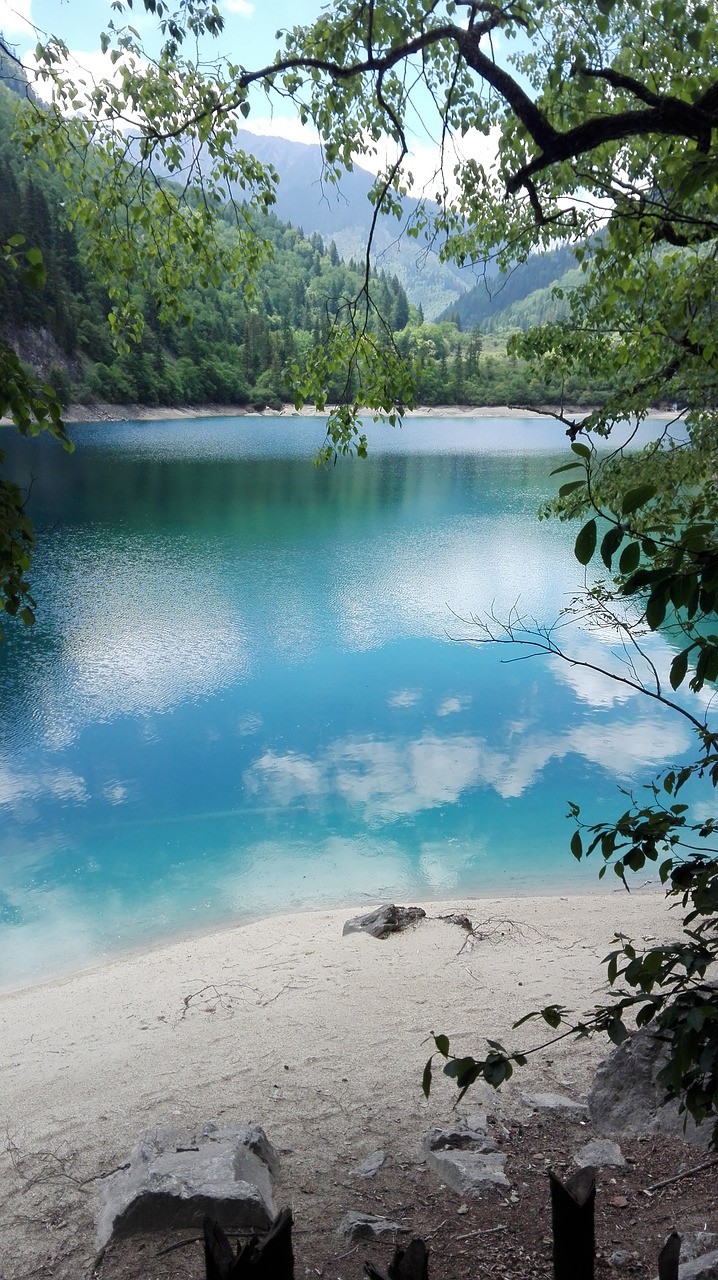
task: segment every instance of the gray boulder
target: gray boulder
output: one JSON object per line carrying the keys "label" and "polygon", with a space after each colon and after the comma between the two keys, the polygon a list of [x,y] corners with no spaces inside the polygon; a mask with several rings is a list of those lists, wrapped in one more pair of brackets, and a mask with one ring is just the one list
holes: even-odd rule
{"label": "gray boulder", "polygon": [[463,1197],[476,1197],[489,1186],[510,1187],[509,1182],[504,1172],[506,1156],[499,1151],[496,1143],[488,1131],[486,1115],[477,1114],[468,1117],[455,1126],[443,1129],[435,1126],[426,1133],[422,1144],[426,1163],[442,1182]]}
{"label": "gray boulder", "polygon": [[718,1280],[718,1250],[714,1250],[679,1267],[679,1280]]}
{"label": "gray boulder", "polygon": [[376,938],[383,939],[416,923],[421,919],[425,918],[426,913],[422,908],[413,906],[405,907],[390,904],[379,908],[365,915],[352,918],[346,921],[343,928],[343,936],[357,932],[364,932]]}
{"label": "gray boulder", "polygon": [[590,1087],[588,1097],[590,1117],[597,1132],[605,1135],[642,1136],[657,1134],[680,1137],[696,1146],[707,1149],[711,1139],[711,1124],[698,1125],[686,1114],[680,1114],[677,1100],[665,1101],[665,1087],[657,1082],[657,1075],[668,1059],[668,1046],[652,1028],[646,1027],[639,1030],[615,1049],[600,1063]]}
{"label": "gray boulder", "polygon": [[579,1168],[589,1167],[620,1167],[625,1166],[626,1162],[620,1148],[617,1143],[609,1139],[594,1139],[584,1145],[576,1151],[573,1158],[574,1162]]}
{"label": "gray boulder", "polygon": [[680,1265],[678,1273],[679,1280],[718,1280],[718,1250],[714,1250],[697,1258]]}
{"label": "gray boulder", "polygon": [[101,1183],[98,1223],[98,1248],[103,1249],[110,1240],[141,1232],[200,1226],[208,1213],[226,1229],[247,1229],[263,1231],[269,1228],[275,1213],[272,1195],[272,1179],[278,1168],[278,1159],[262,1128],[256,1125],[220,1128],[210,1122],[193,1132],[162,1128],[145,1134],[130,1154],[128,1165]]}
{"label": "gray boulder", "polygon": [[705,1254],[718,1250],[718,1234],[706,1231],[692,1231],[688,1232],[681,1232],[681,1243],[680,1258],[683,1263],[694,1260]]}

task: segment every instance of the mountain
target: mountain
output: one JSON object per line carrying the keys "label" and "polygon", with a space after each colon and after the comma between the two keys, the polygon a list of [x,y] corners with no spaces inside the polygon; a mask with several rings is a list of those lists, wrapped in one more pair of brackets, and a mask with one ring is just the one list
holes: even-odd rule
{"label": "mountain", "polygon": [[29,83],[25,70],[15,55],[14,47],[6,39],[0,30],[0,83],[16,95],[36,100],[34,92]]}
{"label": "mountain", "polygon": [[[363,260],[373,212],[368,196],[373,180],[372,175],[359,167],[343,175],[337,186],[323,181],[322,149],[319,145],[291,141],[280,137],[258,135],[240,129],[237,139],[238,145],[264,163],[273,165],[280,177],[275,212],[280,219],[302,229],[306,234],[318,233],[326,240],[333,240],[343,260]],[[474,273],[440,261],[436,247],[401,236],[401,225],[394,217],[382,216],[378,221],[374,241],[374,264],[376,269],[398,277],[412,303],[421,305],[427,319],[432,319],[455,302],[465,291]],[[405,203],[407,218],[416,210],[420,201],[407,197]]]}
{"label": "mountain", "polygon": [[454,320],[464,331],[479,326],[485,332],[501,332],[518,328],[526,328],[531,324],[558,317],[560,306],[551,293],[552,286],[559,283],[566,288],[576,287],[580,276],[573,249],[568,246],[541,254],[533,254],[524,262],[506,273],[492,272],[460,296],[455,303],[446,309],[440,318]]}

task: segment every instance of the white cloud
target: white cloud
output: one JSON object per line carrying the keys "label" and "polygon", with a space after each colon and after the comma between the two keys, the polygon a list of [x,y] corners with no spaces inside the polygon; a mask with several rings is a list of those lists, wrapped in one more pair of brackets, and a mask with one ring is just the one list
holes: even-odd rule
{"label": "white cloud", "polygon": [[326,792],[326,780],[323,775],[323,765],[293,751],[281,756],[270,750],[257,760],[252,768],[245,776],[245,783],[249,792],[257,792],[263,789],[269,791],[275,804],[286,806],[298,800],[307,801],[317,798]]}
{"label": "white cloud", "polygon": [[115,805],[123,803],[128,799],[128,789],[126,785],[118,781],[103,786],[103,796],[108,803]]}
{"label": "white cloud", "polygon": [[85,779],[66,769],[54,769],[34,771],[25,774],[10,765],[0,762],[0,805],[15,808],[22,802],[50,795],[64,802],[86,803],[88,797]]}
{"label": "white cloud", "polygon": [[462,137],[456,135],[446,140],[443,157],[437,144],[414,141],[411,145],[411,153],[405,165],[414,178],[410,189],[413,195],[434,199],[438,193],[443,195],[445,183],[447,195],[452,198],[459,189],[455,169],[461,170],[470,159],[488,169],[496,159],[498,138],[498,131],[494,131],[488,136],[475,129],[471,129]]}
{"label": "white cloud", "polygon": [[[410,191],[412,195],[432,199],[446,187],[449,196],[454,196],[459,186],[453,170],[463,167],[471,158],[488,168],[495,160],[498,136],[496,131],[487,136],[472,128],[464,137],[449,137],[445,143],[443,158],[439,144],[417,139],[411,141],[410,155],[405,162],[405,170],[411,177]],[[248,121],[242,123],[242,128],[259,136],[272,136],[306,144],[319,144],[320,136],[312,126],[302,124],[297,116],[276,116],[269,118],[251,116]],[[387,140],[385,146],[380,142],[373,153],[355,155],[354,159],[357,166],[375,175],[384,170],[393,158],[393,144]]]}
{"label": "white cloud", "polygon": [[263,722],[261,716],[253,712],[248,712],[241,716],[237,724],[237,732],[239,736],[248,736],[257,732],[261,727]]}
{"label": "white cloud", "polygon": [[287,117],[277,115],[270,118],[256,117],[252,116],[247,120],[241,122],[241,128],[258,136],[283,138],[290,141],[306,144],[318,144],[320,140],[319,133],[311,126],[302,124],[297,116]]}
{"label": "white cloud", "polygon": [[436,713],[438,717],[444,717],[448,715],[458,713],[465,709],[471,704],[472,700],[471,696],[467,695],[448,697],[439,705]]}
{"label": "white cloud", "polygon": [[[99,49],[87,51],[70,49],[67,57],[58,62],[56,70],[67,76],[81,92],[72,110],[79,112],[85,110],[84,93],[91,93],[98,81],[107,80],[118,87],[122,81],[121,73],[123,66],[141,71],[146,64],[133,56],[122,55],[114,65],[110,60],[109,53],[105,54]],[[24,56],[23,62],[38,96],[48,102],[53,98],[54,82],[38,76],[38,63],[32,50]],[[121,123],[121,127],[132,123],[137,117],[129,113]],[[66,114],[74,113],[67,109]]]}
{"label": "white cloud", "polygon": [[33,29],[31,14],[31,0],[0,0],[0,31],[7,38],[18,35],[27,37]]}
{"label": "white cloud", "polygon": [[339,749],[332,763],[336,791],[351,804],[361,806],[367,821],[390,820],[457,801],[462,792],[476,781],[480,772],[480,747],[477,740],[466,737],[439,738],[425,733],[420,739],[405,744],[369,741],[348,744]]}
{"label": "white cloud", "polygon": [[253,15],[255,6],[247,0],[225,0],[225,7],[231,13],[237,14],[244,17],[250,17]]}
{"label": "white cloud", "polygon": [[404,689],[390,695],[387,700],[387,706],[400,708],[411,707],[421,700],[421,694],[419,691]]}

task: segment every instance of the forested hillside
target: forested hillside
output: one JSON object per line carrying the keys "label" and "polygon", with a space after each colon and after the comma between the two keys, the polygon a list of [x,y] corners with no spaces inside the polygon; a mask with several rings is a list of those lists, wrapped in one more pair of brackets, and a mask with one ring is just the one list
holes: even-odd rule
{"label": "forested hillside", "polygon": [[[282,219],[304,227],[307,232],[318,232],[326,242],[333,240],[343,259],[362,258],[374,209],[367,197],[373,181],[372,175],[360,167],[342,175],[336,187],[322,180],[323,155],[320,146],[289,141],[280,137],[266,137],[240,129],[236,142],[262,161],[273,165],[280,176],[275,213]],[[427,319],[435,319],[474,283],[473,271],[439,259],[440,243],[428,244],[420,237],[416,240],[399,235],[400,224],[391,216],[379,216],[375,230],[374,241],[378,268],[398,277],[405,289],[410,302],[421,306]],[[404,215],[410,219],[419,202],[407,196]]]}
{"label": "forested hillside", "polygon": [[531,324],[557,319],[562,313],[561,304],[551,292],[553,286],[558,284],[565,289],[578,282],[579,273],[573,250],[565,246],[559,249],[530,255],[528,259],[505,274],[493,270],[488,273],[445,310],[441,318],[454,320],[464,329],[480,326],[483,332],[502,332],[526,328]]}
{"label": "forested hillside", "polygon": [[[268,216],[256,215],[256,224],[272,251],[260,271],[252,301],[235,288],[195,289],[188,296],[193,322],[161,326],[150,302],[143,298],[144,332],[139,343],[123,354],[115,348],[108,320],[111,300],[89,271],[80,232],[67,225],[63,180],[36,162],[30,163],[12,141],[13,113],[23,86],[16,83],[14,94],[0,83],[0,162],[5,182],[0,208],[0,244],[21,230],[27,244],[41,249],[47,273],[44,289],[30,289],[17,272],[5,268],[0,277],[0,333],[15,346],[22,358],[57,389],[63,401],[137,403],[164,405],[219,403],[256,407],[275,406],[293,397],[289,365],[302,368],[337,316],[358,294],[363,283],[364,262],[342,261],[334,243]],[[507,355],[505,337],[484,336],[478,323],[466,324],[476,314],[487,332],[497,322],[478,307],[479,286],[439,324],[425,323],[421,308],[411,305],[398,276],[381,272],[371,277],[372,327],[378,343],[393,344],[411,364],[419,404],[542,405],[564,398],[580,404],[600,400],[607,387],[579,378],[563,387],[531,374],[524,363]],[[551,277],[565,264],[558,253],[529,262],[506,281],[498,297],[524,309],[539,306],[546,291],[535,293],[535,285]],[[335,398],[352,392],[341,369],[329,391]]]}
{"label": "forested hillside", "polygon": [[[64,220],[64,189],[59,178],[25,162],[12,142],[13,95],[0,88],[0,162],[4,175],[4,196],[0,208],[0,239],[4,243],[21,228],[27,243],[41,249],[47,274],[43,290],[28,289],[17,272],[5,270],[0,297],[0,328],[25,351],[28,347],[27,331],[47,330],[56,342],[45,344],[50,362],[42,371],[63,393],[84,400],[138,401],[150,404],[200,403],[205,401],[268,404],[290,395],[284,371],[288,361],[303,361],[340,308],[360,292],[364,267],[341,261],[333,244],[326,246],[318,234],[310,237],[270,216],[261,220],[261,234],[272,246],[271,256],[261,272],[252,304],[237,289],[195,290],[189,297],[194,323],[161,328],[148,303],[144,309],[145,328],[141,342],[124,355],[115,351],[107,318],[111,304],[106,292],[94,282],[85,265],[81,241]],[[410,317],[406,293],[395,276],[375,275],[371,287],[376,329],[384,338],[405,327]]]}

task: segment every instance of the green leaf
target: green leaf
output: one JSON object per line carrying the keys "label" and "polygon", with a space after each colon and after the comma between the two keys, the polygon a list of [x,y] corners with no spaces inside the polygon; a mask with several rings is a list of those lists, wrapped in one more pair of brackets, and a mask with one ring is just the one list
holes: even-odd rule
{"label": "green leaf", "polygon": [[605,535],[601,543],[600,553],[604,564],[610,571],[612,562],[612,558],[615,552],[622,542],[624,534],[620,526],[613,526]]}
{"label": "green leaf", "polygon": [[591,452],[589,448],[583,443],[574,441],[571,445],[572,451],[583,459],[590,460]]}
{"label": "green leaf", "polygon": [[573,855],[577,860],[581,860],[583,853],[582,839],[579,831],[573,833],[570,844],[571,851]]}
{"label": "green leaf", "polygon": [[487,1083],[496,1089],[513,1074],[511,1065],[505,1057],[498,1055],[490,1055],[484,1064],[483,1076]]}
{"label": "green leaf", "polygon": [[652,484],[645,483],[628,490],[623,499],[622,506],[622,514],[625,516],[630,514],[642,507],[656,495],[656,487]]}
{"label": "green leaf", "polygon": [[553,476],[569,471],[577,469],[583,469],[582,463],[576,462],[570,462],[552,470],[549,474]]}
{"label": "green leaf", "polygon": [[585,488],[586,484],[586,479],[583,480],[570,482],[565,484],[560,487],[558,497],[563,498],[581,488]]}
{"label": "green leaf", "polygon": [[445,1034],[441,1034],[434,1037],[437,1050],[445,1057],[448,1057],[450,1049],[450,1044],[449,1039]]}
{"label": "green leaf", "polygon": [[616,1017],[607,1026],[607,1033],[612,1042],[616,1045],[623,1043],[628,1037],[628,1032],[620,1017]]}
{"label": "green leaf", "polygon": [[575,542],[574,553],[577,560],[583,565],[587,565],[591,559],[595,551],[597,536],[597,524],[595,519],[592,519],[582,528]]}
{"label": "green leaf", "polygon": [[430,1095],[432,1083],[432,1058],[430,1057],[425,1065],[422,1077],[422,1089],[424,1096],[428,1099]]}
{"label": "green leaf", "polygon": [[632,574],[636,569],[640,559],[640,546],[638,542],[632,542],[626,546],[621,555],[619,562],[619,571],[623,574]]}
{"label": "green leaf", "polygon": [[687,672],[690,647],[680,653],[672,660],[670,671],[670,682],[671,686],[675,691],[680,686],[685,678]]}
{"label": "green leaf", "polygon": [[661,589],[650,596],[646,609],[646,621],[651,630],[657,630],[664,622],[667,605],[667,600],[665,589]]}
{"label": "green leaf", "polygon": [[541,1010],[541,1015],[544,1020],[551,1028],[556,1029],[561,1025],[562,1017],[557,1005],[548,1006]]}

